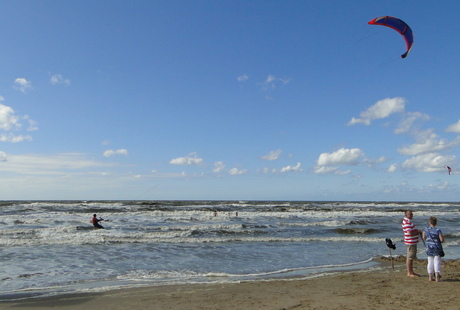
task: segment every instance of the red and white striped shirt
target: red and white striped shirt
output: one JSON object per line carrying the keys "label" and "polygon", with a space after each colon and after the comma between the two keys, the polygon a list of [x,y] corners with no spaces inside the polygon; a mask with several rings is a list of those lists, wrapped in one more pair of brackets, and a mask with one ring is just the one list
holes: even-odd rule
{"label": "red and white striped shirt", "polygon": [[412,232],[415,228],[415,224],[409,219],[405,217],[402,222],[402,227],[404,234],[404,241],[406,245],[413,245],[418,243],[419,241],[419,236],[418,234],[414,235],[411,235],[411,230]]}

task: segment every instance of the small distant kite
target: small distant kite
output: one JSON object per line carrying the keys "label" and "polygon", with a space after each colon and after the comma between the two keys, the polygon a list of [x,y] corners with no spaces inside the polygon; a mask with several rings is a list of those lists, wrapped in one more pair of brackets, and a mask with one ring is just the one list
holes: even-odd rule
{"label": "small distant kite", "polygon": [[447,168],[449,176],[450,175],[452,174],[452,170],[451,167],[447,166],[444,167]]}
{"label": "small distant kite", "polygon": [[406,43],[407,48],[405,53],[401,55],[401,58],[405,58],[410,51],[414,42],[413,33],[411,29],[405,22],[400,19],[394,17],[388,16],[381,16],[383,17],[378,17],[368,22],[368,24],[375,25],[380,25],[392,28],[398,32],[402,35]]}

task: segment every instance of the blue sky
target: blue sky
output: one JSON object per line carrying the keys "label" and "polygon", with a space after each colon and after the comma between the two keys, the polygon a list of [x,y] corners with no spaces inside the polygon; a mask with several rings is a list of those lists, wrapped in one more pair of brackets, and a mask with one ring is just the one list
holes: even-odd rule
{"label": "blue sky", "polygon": [[[460,2],[450,1],[168,1],[2,1],[0,9],[0,199],[123,199],[346,200],[381,200],[454,201],[460,199],[459,165],[460,137],[460,76],[458,66],[460,27],[455,21],[460,10]],[[366,24],[373,18],[386,15],[401,18],[412,27],[415,43],[408,58],[400,59],[406,48],[402,37],[390,28]],[[453,168],[453,174],[448,176],[445,164]]]}

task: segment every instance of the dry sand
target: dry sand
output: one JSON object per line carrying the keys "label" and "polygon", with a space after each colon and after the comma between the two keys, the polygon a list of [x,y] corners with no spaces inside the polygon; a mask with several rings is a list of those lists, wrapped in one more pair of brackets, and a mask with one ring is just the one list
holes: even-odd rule
{"label": "dry sand", "polygon": [[245,309],[296,309],[337,309],[346,310],[403,309],[407,307],[411,309],[460,309],[460,260],[444,260],[442,282],[429,282],[426,270],[426,260],[415,261],[414,268],[422,277],[414,278],[406,277],[404,256],[395,259],[394,270],[387,259],[382,259],[383,268],[376,271],[359,271],[343,272],[305,280],[274,281],[264,282],[249,282],[234,284],[206,284],[125,289],[95,294],[76,294],[50,298],[33,299],[16,302],[0,302],[0,309],[63,309],[67,310],[96,309],[160,309],[189,310],[200,309],[227,310]]}

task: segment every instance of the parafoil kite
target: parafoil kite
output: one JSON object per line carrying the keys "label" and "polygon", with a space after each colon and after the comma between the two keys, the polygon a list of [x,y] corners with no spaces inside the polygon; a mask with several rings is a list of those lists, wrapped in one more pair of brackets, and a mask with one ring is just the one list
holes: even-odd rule
{"label": "parafoil kite", "polygon": [[447,166],[444,167],[448,169],[448,174],[451,175],[452,171],[451,167]]}
{"label": "parafoil kite", "polygon": [[381,16],[383,17],[378,17],[368,22],[368,24],[375,25],[380,25],[389,27],[395,30],[401,34],[405,40],[407,49],[405,53],[401,55],[401,58],[405,58],[410,51],[414,42],[413,37],[413,33],[411,29],[405,22],[400,19],[394,17],[388,16]]}

